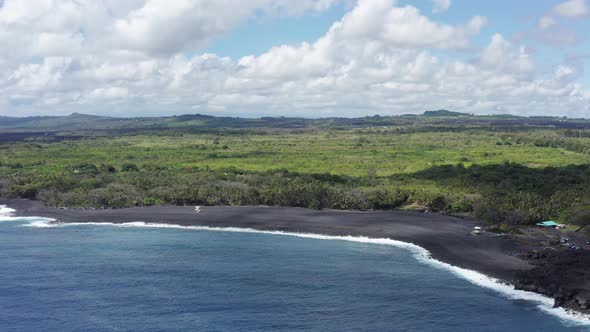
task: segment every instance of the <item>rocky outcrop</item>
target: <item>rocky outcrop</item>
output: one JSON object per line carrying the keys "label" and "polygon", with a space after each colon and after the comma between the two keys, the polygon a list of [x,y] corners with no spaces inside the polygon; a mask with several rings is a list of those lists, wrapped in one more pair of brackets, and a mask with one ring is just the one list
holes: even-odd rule
{"label": "rocky outcrop", "polygon": [[564,249],[566,250],[547,249],[528,252],[520,256],[528,261],[535,266],[532,270],[524,271],[517,274],[515,282],[515,288],[518,289],[540,293],[555,298],[554,306],[564,307],[585,313],[590,314],[590,251],[582,250]]}

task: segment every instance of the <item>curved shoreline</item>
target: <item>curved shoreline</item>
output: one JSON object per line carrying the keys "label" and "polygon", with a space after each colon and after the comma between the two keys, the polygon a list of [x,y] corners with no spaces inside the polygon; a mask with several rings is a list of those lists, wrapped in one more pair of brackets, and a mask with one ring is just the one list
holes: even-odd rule
{"label": "curved shoreline", "polygon": [[523,250],[519,243],[509,238],[495,237],[491,235],[474,236],[470,235],[476,222],[436,214],[401,211],[374,211],[368,212],[332,210],[313,210],[300,208],[251,206],[247,207],[201,207],[201,213],[194,213],[194,207],[164,206],[156,206],[107,210],[68,210],[44,207],[40,202],[26,200],[0,200],[0,205],[6,205],[16,210],[16,216],[39,216],[52,218],[65,223],[126,223],[138,221],[154,224],[166,224],[182,226],[206,226],[219,228],[228,227],[249,228],[262,231],[278,231],[296,233],[322,234],[332,236],[355,236],[375,238],[385,238],[417,244],[431,252],[434,258],[464,268],[480,272],[512,283],[517,273],[533,268],[528,262],[515,256]]}
{"label": "curved shoreline", "polygon": [[[0,205],[6,205],[16,210],[16,216],[30,217],[37,216],[55,219],[56,223],[79,224],[111,224],[123,226],[186,228],[236,229],[304,237],[311,236],[363,239],[373,241],[395,241],[412,244],[428,252],[432,259],[452,267],[466,270],[506,282],[513,285],[518,283],[518,274],[525,273],[536,267],[517,256],[534,248],[508,237],[499,237],[489,234],[474,236],[470,234],[477,222],[435,214],[400,211],[373,211],[369,212],[330,210],[319,211],[299,208],[251,206],[247,207],[201,207],[201,213],[195,213],[193,207],[159,206],[132,208],[112,210],[71,210],[48,208],[37,202],[26,200],[0,200]],[[536,293],[527,292],[548,301],[552,299]],[[513,291],[520,293],[511,286],[504,285]],[[146,224],[136,223],[140,220]]]}
{"label": "curved shoreline", "polygon": [[[523,300],[535,303],[539,309],[562,320],[567,325],[590,326],[590,316],[561,308],[552,307],[553,299],[536,293],[514,289],[513,285],[475,271],[458,267],[435,259],[428,250],[412,243],[383,238],[375,238],[344,236],[336,236],[302,233],[292,233],[277,231],[265,231],[248,228],[237,228],[233,227],[223,228],[217,228],[205,226],[182,226],[171,224],[151,224],[143,222],[115,223],[100,222],[64,223],[49,218],[39,217],[45,220],[33,221],[27,227],[50,228],[54,227],[85,226],[93,225],[98,226],[108,226],[130,228],[136,227],[143,228],[158,228],[200,231],[229,232],[262,234],[284,236],[288,236],[311,239],[354,242],[393,246],[410,252],[418,262],[429,265],[435,268],[445,270],[475,285],[490,289],[512,300]],[[8,212],[15,212],[14,209]]]}

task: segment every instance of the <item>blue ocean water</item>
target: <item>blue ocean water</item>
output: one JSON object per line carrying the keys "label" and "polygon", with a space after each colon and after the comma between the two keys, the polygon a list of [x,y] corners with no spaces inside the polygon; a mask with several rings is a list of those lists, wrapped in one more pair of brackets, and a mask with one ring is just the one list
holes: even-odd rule
{"label": "blue ocean water", "polygon": [[576,325],[540,310],[535,303],[509,299],[492,290],[476,286],[448,271],[420,263],[406,250],[390,246],[344,241],[333,241],[264,234],[174,229],[103,226],[73,226],[49,228],[26,227],[31,219],[0,222],[0,331],[587,331],[589,326]]}

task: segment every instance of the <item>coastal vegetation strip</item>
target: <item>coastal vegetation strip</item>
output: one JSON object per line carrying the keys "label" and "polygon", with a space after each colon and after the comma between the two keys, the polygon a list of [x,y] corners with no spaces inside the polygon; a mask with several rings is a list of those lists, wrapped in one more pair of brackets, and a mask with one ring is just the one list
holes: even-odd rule
{"label": "coastal vegetation strip", "polygon": [[579,211],[590,204],[590,139],[585,133],[590,121],[554,118],[480,117],[442,114],[439,116],[375,117],[356,119],[326,119],[312,120],[281,118],[243,119],[194,116],[115,121],[110,118],[96,118],[80,115],[71,116],[71,127],[64,126],[69,117],[0,122],[1,133],[30,131],[24,139],[4,141],[0,146],[0,197],[38,199],[51,206],[110,208],[164,204],[187,205],[272,205],[344,209],[387,209],[400,208],[475,216],[482,220],[507,226],[533,223],[543,220],[571,216],[570,210]]}

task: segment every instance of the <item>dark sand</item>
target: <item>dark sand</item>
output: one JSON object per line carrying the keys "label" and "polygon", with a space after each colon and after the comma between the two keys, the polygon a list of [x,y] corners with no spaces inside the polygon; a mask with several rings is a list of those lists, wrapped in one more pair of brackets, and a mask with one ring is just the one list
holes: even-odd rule
{"label": "dark sand", "polygon": [[429,250],[436,259],[461,267],[478,271],[488,275],[512,282],[519,271],[529,270],[532,266],[526,261],[515,256],[523,250],[522,245],[510,238],[493,236],[494,234],[470,235],[476,222],[436,214],[399,211],[377,211],[373,212],[326,210],[319,211],[300,208],[270,207],[201,207],[201,213],[195,213],[193,207],[161,206],[107,210],[65,210],[45,207],[40,203],[27,200],[0,200],[0,205],[6,205],[17,210],[16,216],[37,216],[53,218],[60,222],[99,222],[122,223],[138,221],[149,223],[162,223],[186,226],[236,227],[290,232],[345,236],[364,236],[372,238],[388,238],[413,243]]}

